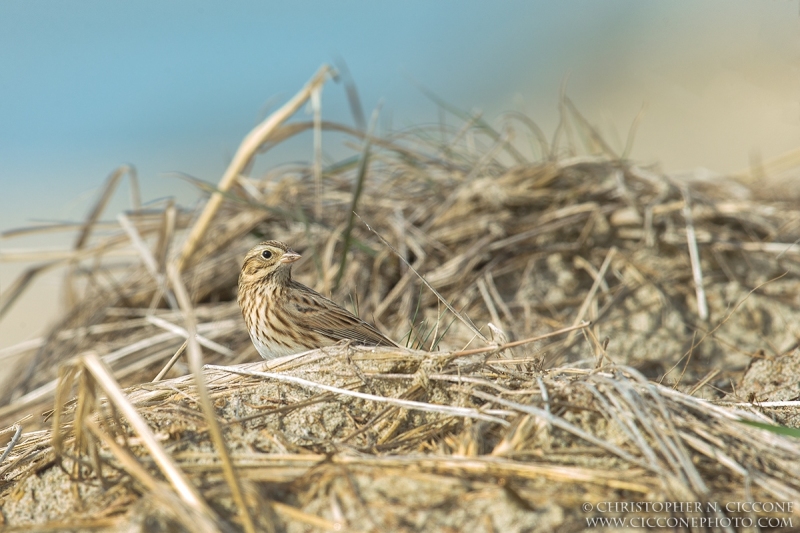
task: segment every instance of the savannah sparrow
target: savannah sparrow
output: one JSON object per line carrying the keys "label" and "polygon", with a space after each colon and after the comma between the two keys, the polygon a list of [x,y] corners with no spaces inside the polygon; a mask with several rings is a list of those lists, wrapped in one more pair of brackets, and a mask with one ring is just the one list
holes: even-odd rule
{"label": "savannah sparrow", "polygon": [[280,241],[266,241],[257,245],[247,253],[240,273],[238,285],[238,301],[252,341],[262,357],[268,359],[330,345],[346,340],[363,345],[398,346],[370,324],[360,319],[324,296],[291,278],[291,264],[302,257]]}

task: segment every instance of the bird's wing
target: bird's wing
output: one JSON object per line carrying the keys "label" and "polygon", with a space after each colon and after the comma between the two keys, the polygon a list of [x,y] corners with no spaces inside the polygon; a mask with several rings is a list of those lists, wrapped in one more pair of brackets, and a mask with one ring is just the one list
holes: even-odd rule
{"label": "bird's wing", "polygon": [[298,284],[297,289],[302,288],[301,297],[293,302],[293,306],[298,316],[298,320],[308,328],[335,341],[344,340],[350,340],[369,345],[398,346],[395,342],[385,336],[373,326],[357,317],[334,302],[305,286]]}

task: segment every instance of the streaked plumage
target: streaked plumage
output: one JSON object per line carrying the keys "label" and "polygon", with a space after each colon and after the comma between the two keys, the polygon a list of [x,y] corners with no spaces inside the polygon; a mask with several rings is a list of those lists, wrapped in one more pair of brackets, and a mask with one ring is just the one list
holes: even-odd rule
{"label": "streaked plumage", "polygon": [[291,276],[291,264],[301,257],[280,241],[266,241],[255,246],[246,255],[239,278],[238,301],[250,336],[260,355],[267,359],[332,345],[344,340],[349,340],[356,344],[371,345],[398,346],[370,324],[355,316],[334,302],[306,286],[293,280]]}

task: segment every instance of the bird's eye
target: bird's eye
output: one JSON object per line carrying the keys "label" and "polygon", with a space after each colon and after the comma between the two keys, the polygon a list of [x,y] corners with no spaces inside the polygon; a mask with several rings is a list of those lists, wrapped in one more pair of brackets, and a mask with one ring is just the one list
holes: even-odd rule
{"label": "bird's eye", "polygon": [[261,254],[261,256],[265,259],[270,259],[272,256],[273,255],[271,251],[267,250],[264,250]]}

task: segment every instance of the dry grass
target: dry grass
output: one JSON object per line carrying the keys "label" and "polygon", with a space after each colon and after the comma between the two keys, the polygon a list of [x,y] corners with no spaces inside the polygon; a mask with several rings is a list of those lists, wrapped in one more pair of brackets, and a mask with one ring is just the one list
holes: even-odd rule
{"label": "dry grass", "polygon": [[[761,198],[736,182],[678,181],[623,159],[631,144],[616,154],[565,98],[561,127],[550,142],[528,118],[510,115],[496,131],[478,117],[461,115],[456,126],[438,125],[380,137],[316,118],[312,123],[284,122],[325,81],[324,69],[292,101],[248,135],[220,185],[207,186],[211,198],[200,214],[173,206],[134,208],[109,225],[99,221],[108,198],[129,168],[114,172],[70,252],[49,255],[0,298],[2,314],[43,269],[67,264],[68,311],[46,337],[5,351],[28,356],[4,394],[0,416],[13,445],[0,463],[0,496],[8,528],[235,530],[380,530],[573,531],[587,528],[581,504],[620,500],[709,502],[776,501],[800,503],[799,442],[741,421],[795,423],[795,355],[797,347],[800,211],[794,204]],[[304,255],[295,276],[374,321],[409,350],[334,348],[258,363],[235,302],[236,279],[243,252],[264,236],[289,242]],[[257,179],[245,174],[257,152],[316,127],[315,143],[332,131],[352,136],[358,156],[336,164],[278,168]],[[753,360],[772,385],[754,388]],[[165,379],[153,380],[176,353]],[[768,407],[752,401],[782,400]]]}

